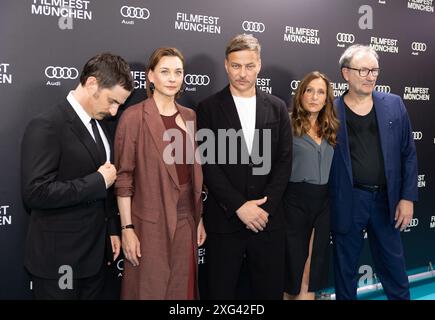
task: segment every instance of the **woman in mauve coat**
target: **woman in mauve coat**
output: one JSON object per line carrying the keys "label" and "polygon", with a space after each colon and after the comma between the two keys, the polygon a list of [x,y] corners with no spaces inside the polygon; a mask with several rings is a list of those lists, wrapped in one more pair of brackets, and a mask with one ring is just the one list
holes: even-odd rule
{"label": "woman in mauve coat", "polygon": [[196,144],[194,138],[196,123],[196,116],[194,111],[178,104],[175,100],[180,91],[184,76],[184,58],[177,48],[159,48],[151,55],[147,69],[147,91],[148,99],[128,108],[123,113],[117,128],[115,140],[115,165],[118,170],[115,186],[122,227],[122,246],[125,258],[121,295],[121,299],[197,299],[197,247],[204,243],[206,235],[202,222],[202,203],[201,196],[203,177],[200,163],[195,160]]}

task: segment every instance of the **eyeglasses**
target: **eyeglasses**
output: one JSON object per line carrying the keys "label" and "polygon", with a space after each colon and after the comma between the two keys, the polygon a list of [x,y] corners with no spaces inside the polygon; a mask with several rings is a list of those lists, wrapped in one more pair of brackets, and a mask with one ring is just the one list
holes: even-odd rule
{"label": "eyeglasses", "polygon": [[374,69],[363,68],[359,69],[346,66],[345,67],[345,68],[358,71],[360,76],[363,77],[367,77],[371,71],[372,76],[376,77],[378,76],[380,72],[380,68],[372,68]]}

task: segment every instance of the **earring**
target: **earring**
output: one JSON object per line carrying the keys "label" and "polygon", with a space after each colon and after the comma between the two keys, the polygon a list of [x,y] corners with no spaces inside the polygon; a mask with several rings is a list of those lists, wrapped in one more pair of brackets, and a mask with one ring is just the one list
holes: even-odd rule
{"label": "earring", "polygon": [[152,82],[149,83],[149,88],[152,94],[154,93],[155,87],[154,83]]}

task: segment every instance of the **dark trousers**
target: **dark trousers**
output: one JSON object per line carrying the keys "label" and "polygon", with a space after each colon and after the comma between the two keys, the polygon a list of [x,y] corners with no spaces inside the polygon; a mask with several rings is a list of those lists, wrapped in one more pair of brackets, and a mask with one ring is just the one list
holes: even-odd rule
{"label": "dark trousers", "polygon": [[[103,290],[106,277],[106,268],[102,267],[100,271],[95,275],[87,278],[79,279],[72,279],[72,288],[61,289],[59,283],[59,279],[50,279],[40,278],[33,275],[31,276],[32,280],[33,296],[35,300],[93,300],[101,298],[101,295]],[[59,278],[63,277],[60,273]],[[64,282],[61,278],[61,282],[64,283]]]}
{"label": "dark trousers", "polygon": [[395,229],[389,218],[386,192],[372,192],[354,188],[353,193],[353,212],[349,212],[353,217],[353,223],[349,232],[345,234],[333,233],[335,290],[337,300],[356,300],[358,277],[358,262],[364,243],[364,230],[366,230],[374,263],[375,270],[382,284],[388,299],[395,300],[406,300],[410,298],[408,281],[400,233],[399,229]]}
{"label": "dark trousers", "polygon": [[285,239],[285,235],[284,230],[262,231],[255,233],[247,229],[244,229],[233,233],[226,234],[208,233],[206,244],[205,267],[206,279],[208,287],[208,299],[226,299],[231,300],[236,299],[236,295],[241,275],[242,264],[245,260],[248,272],[251,291],[251,299],[271,299],[282,300],[284,287]]}

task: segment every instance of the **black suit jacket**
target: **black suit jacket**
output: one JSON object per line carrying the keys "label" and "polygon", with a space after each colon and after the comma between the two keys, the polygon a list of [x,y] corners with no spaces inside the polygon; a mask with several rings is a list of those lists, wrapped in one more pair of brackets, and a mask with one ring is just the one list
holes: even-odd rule
{"label": "black suit jacket", "polygon": [[[241,124],[234,101],[228,86],[221,91],[202,101],[197,107],[197,117],[198,129],[211,129],[215,136],[216,146],[214,159],[215,164],[207,163],[203,165],[204,182],[208,190],[208,197],[205,202],[204,213],[204,222],[207,231],[219,233],[230,233],[246,227],[238,217],[235,211],[247,201],[267,196],[269,200],[261,207],[269,213],[269,221],[265,230],[271,230],[282,227],[284,223],[281,199],[291,173],[292,157],[292,135],[289,115],[285,103],[280,99],[256,89],[256,128],[260,134],[254,139],[259,139],[259,155],[265,156],[267,140],[263,140],[263,129],[270,129],[271,134],[269,155],[271,166],[270,173],[263,175],[254,175],[253,170],[262,166],[249,156],[249,163],[244,162],[241,157],[242,147],[247,153],[243,133],[237,143],[237,164],[228,163],[228,156],[234,155],[227,145],[226,152],[226,164],[219,163],[219,154],[222,150],[218,150],[219,140],[219,129],[230,129],[241,130]],[[210,153],[204,152],[202,152],[209,159]]]}
{"label": "black suit jacket", "polygon": [[[92,276],[98,272],[106,259],[111,259],[109,234],[119,234],[119,218],[113,190],[106,190],[104,178],[97,170],[100,165],[96,145],[92,137],[70,104],[66,102],[49,110],[31,121],[27,127],[22,142],[21,170],[22,178],[22,193],[25,204],[30,210],[30,222],[26,241],[25,264],[30,273],[39,277],[50,279],[59,279],[59,268],[63,265],[72,266],[74,279]],[[105,129],[106,136],[111,144],[111,137]],[[104,123],[100,122],[101,127],[105,128]]]}

